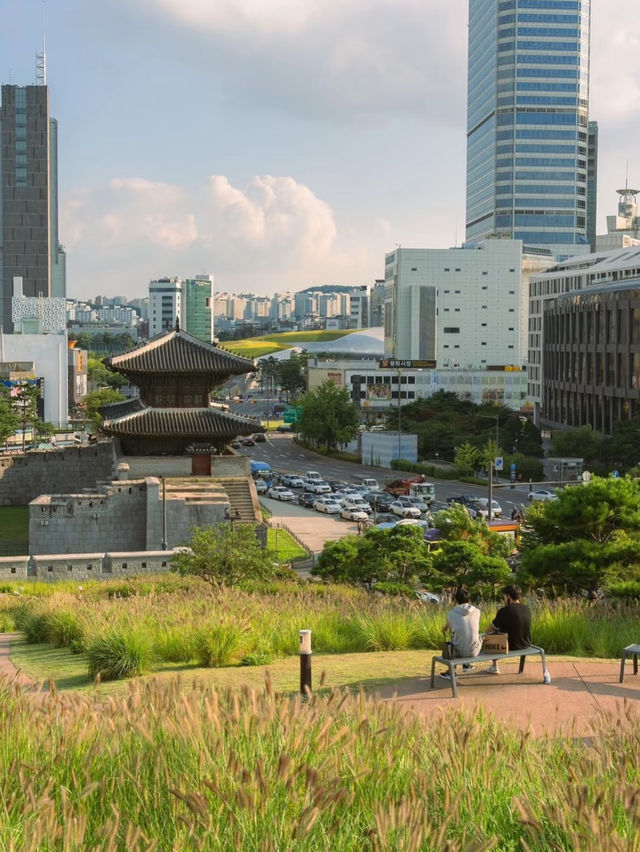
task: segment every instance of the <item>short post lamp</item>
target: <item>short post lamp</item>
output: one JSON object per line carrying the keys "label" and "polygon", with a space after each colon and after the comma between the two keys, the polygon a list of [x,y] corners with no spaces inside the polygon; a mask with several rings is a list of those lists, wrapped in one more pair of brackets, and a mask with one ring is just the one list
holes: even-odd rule
{"label": "short post lamp", "polygon": [[163,520],[162,529],[162,542],[161,546],[162,550],[167,550],[168,543],[167,540],[167,521],[166,498],[166,480],[165,476],[161,476],[162,484],[162,522]]}
{"label": "short post lamp", "polygon": [[300,647],[299,651],[300,659],[300,691],[303,696],[308,697],[312,688],[312,669],[311,630],[303,628],[300,632]]}

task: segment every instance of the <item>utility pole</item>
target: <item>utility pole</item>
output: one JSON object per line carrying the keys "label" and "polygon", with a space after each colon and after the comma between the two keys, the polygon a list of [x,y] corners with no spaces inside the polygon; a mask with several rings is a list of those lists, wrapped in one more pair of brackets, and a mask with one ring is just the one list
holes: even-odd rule
{"label": "utility pole", "polygon": [[398,459],[402,458],[401,457],[401,370],[402,369],[398,368]]}

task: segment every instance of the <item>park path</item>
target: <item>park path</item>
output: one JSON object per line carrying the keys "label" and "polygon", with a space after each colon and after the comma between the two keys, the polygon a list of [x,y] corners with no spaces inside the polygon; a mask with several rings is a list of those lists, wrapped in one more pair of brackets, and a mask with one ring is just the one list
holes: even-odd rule
{"label": "park path", "polygon": [[37,684],[23,672],[14,665],[10,658],[10,645],[13,640],[19,638],[21,634],[15,633],[0,633],[0,679],[5,679],[13,681],[26,688],[33,688]]}
{"label": "park path", "polygon": [[619,683],[620,662],[593,662],[588,659],[560,662],[547,657],[551,681],[550,685],[542,684],[540,662],[528,661],[523,675],[517,673],[517,659],[514,663],[500,662],[501,675],[491,675],[479,668],[479,672],[458,677],[458,699],[452,697],[450,683],[436,676],[435,688],[430,689],[430,676],[403,679],[377,690],[381,697],[396,702],[408,711],[429,718],[451,709],[477,711],[480,707],[496,718],[514,727],[538,735],[559,733],[569,736],[587,737],[596,733],[600,719],[614,717],[622,723],[631,718],[640,723],[640,676],[634,676],[632,664],[628,662],[623,684]]}

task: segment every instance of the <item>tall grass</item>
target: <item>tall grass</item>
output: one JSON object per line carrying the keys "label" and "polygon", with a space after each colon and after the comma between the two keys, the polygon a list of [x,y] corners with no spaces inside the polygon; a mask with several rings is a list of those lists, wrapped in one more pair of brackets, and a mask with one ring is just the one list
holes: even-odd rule
{"label": "tall grass", "polygon": [[3,817],[0,821],[0,848],[20,852],[120,852],[279,850],[350,852],[441,850],[497,850],[610,852],[638,850],[640,731],[637,714],[631,706],[600,722],[590,744],[559,737],[536,739],[483,715],[452,712],[429,720],[414,718],[393,704],[340,693],[312,697],[309,701],[273,696],[268,684],[264,692],[218,692],[197,681],[176,681],[133,683],[124,695],[111,698],[108,705],[96,698],[43,694],[36,699],[11,685],[0,686],[0,751],[5,769],[0,778]]}
{"label": "tall grass", "polygon": [[[212,666],[249,664],[297,654],[299,629],[311,629],[314,653],[339,653],[440,648],[447,607],[426,605],[414,599],[373,595],[355,588],[291,582],[254,583],[243,589],[227,589],[221,594],[193,578],[180,578],[180,582],[164,578],[142,578],[138,581],[48,587],[36,595],[0,595],[0,618],[16,625],[30,642],[47,642],[86,654],[91,643],[107,635],[144,635],[149,642],[151,657],[159,663],[199,663]],[[552,653],[615,658],[640,635],[640,612],[635,605],[625,604],[588,606],[579,601],[533,602],[533,641]],[[495,604],[483,605],[481,627],[486,627],[495,613]]]}

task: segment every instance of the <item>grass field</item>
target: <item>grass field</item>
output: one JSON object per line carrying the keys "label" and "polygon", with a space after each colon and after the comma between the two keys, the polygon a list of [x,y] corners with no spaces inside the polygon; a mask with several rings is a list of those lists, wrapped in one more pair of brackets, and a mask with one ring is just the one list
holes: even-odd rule
{"label": "grass field", "polygon": [[350,334],[356,330],[347,330],[345,331],[315,331],[285,332],[238,340],[220,342],[220,347],[246,358],[256,358],[296,346],[304,347],[304,343],[324,341],[329,342]]}
{"label": "grass field", "polygon": [[274,552],[280,562],[290,562],[293,560],[306,557],[308,554],[285,529],[269,529],[267,535],[267,545],[268,549]]}

